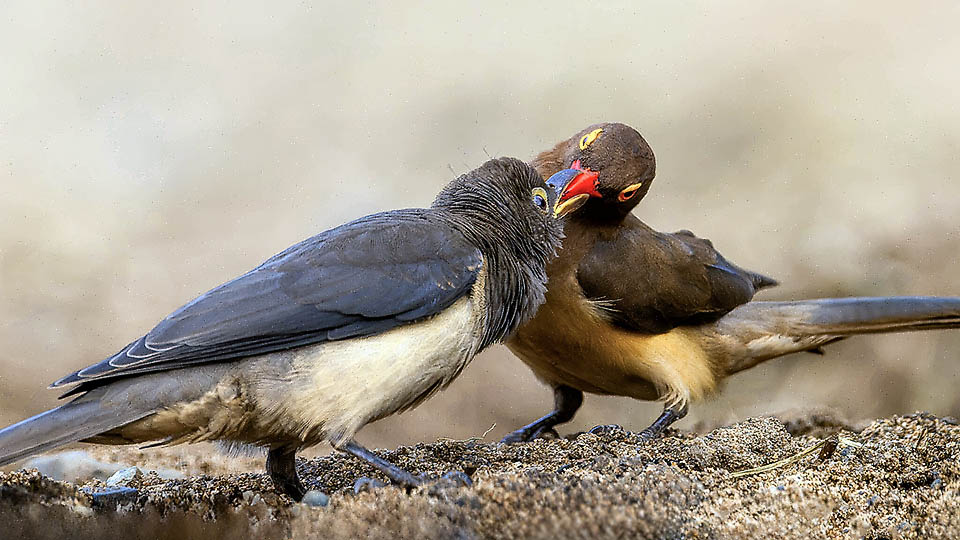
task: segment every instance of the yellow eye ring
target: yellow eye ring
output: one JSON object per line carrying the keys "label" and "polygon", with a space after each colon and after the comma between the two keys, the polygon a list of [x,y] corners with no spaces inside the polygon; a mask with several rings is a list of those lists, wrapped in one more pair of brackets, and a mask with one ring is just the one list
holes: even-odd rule
{"label": "yellow eye ring", "polygon": [[534,204],[541,212],[546,213],[548,210],[548,196],[546,190],[540,187],[536,187],[532,189],[531,199]]}
{"label": "yellow eye ring", "polygon": [[640,182],[629,186],[623,190],[618,194],[618,199],[621,203],[633,198],[642,186],[644,182]]}
{"label": "yellow eye ring", "polygon": [[595,129],[581,138],[579,142],[579,149],[584,150],[597,139],[603,130],[601,129]]}

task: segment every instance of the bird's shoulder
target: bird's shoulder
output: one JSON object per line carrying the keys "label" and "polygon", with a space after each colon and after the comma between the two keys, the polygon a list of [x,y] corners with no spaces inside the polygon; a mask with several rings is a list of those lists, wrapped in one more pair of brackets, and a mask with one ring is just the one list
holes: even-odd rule
{"label": "bird's shoulder", "polygon": [[759,274],[742,269],[726,260],[714,247],[711,241],[684,230],[672,233],[656,231],[631,214],[620,226],[601,235],[579,265],[577,271],[578,280],[586,297],[603,301],[612,320],[617,324],[636,331],[660,333],[685,324],[696,324],[716,319],[738,306],[751,300],[758,289],[777,283]]}

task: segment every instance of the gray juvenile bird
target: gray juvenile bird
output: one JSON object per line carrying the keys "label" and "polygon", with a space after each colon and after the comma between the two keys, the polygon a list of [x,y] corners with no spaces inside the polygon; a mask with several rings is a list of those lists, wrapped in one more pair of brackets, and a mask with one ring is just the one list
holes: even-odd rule
{"label": "gray juvenile bird", "polygon": [[641,434],[649,439],[686,414],[689,402],[712,394],[724,378],[770,359],[798,351],[821,352],[821,346],[858,334],[960,327],[960,298],[906,297],[822,299],[790,302],[752,302],[752,298],[759,289],[777,284],[774,280],[731,264],[715,250],[709,240],[698,238],[688,231],[667,234],[652,229],[630,213],[650,188],[655,172],[655,155],[638,132],[620,123],[593,125],[539,155],[532,163],[544,177],[569,167],[590,171],[569,184],[560,200],[590,199],[566,220],[564,245],[548,267],[548,299],[535,316],[508,341],[509,348],[531,367],[539,379],[554,387],[555,411],[504,437],[504,443],[531,440],[572,419],[583,401],[583,392],[665,401],[664,413]]}
{"label": "gray juvenile bird", "polygon": [[[219,440],[269,447],[266,467],[277,488],[299,501],[305,491],[295,470],[295,451],[325,441],[372,464],[397,484],[417,486],[422,480],[371,453],[353,440],[354,434],[367,423],[410,408],[447,386],[481,349],[502,340],[533,314],[544,298],[547,261],[553,257],[563,235],[558,216],[575,208],[569,202],[557,208],[557,195],[531,167],[513,158],[494,159],[445,186],[430,208],[398,210],[371,215],[327,231],[286,249],[251,271],[192,300],[115,355],[54,382],[54,388],[77,384],[62,397],[77,395],[72,401],[0,431],[0,465],[76,441],[117,444],[157,441],[161,444]],[[581,173],[564,170],[553,180],[558,188]]]}

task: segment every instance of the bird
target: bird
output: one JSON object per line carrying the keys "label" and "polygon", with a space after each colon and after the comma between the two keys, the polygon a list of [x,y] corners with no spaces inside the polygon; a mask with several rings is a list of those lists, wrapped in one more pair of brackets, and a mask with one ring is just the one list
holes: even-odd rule
{"label": "bird", "polygon": [[[777,302],[752,300],[759,290],[777,285],[773,278],[741,268],[724,258],[709,241],[684,230],[673,233],[658,232],[630,213],[649,190],[655,175],[656,161],[652,149],[636,130],[622,123],[594,124],[536,156],[531,163],[543,176],[568,167],[588,172],[566,186],[560,200],[590,199],[564,220],[565,237],[557,258],[548,263],[548,290],[545,303],[507,342],[508,348],[532,369],[537,378],[554,389],[554,408],[549,414],[504,436],[502,443],[521,442],[556,433],[555,426],[570,421],[583,403],[584,392],[664,402],[663,413],[638,436],[647,441],[687,414],[690,403],[715,394],[725,378],[774,358],[801,351],[823,354],[823,346],[859,334],[960,327],[960,297],[876,297],[815,299]],[[612,426],[598,426],[590,431],[605,432]]]}
{"label": "bird", "polygon": [[[51,388],[69,388],[61,398],[72,397],[67,403],[0,430],[0,466],[74,442],[165,445],[212,440],[267,448],[266,469],[277,490],[299,501],[306,491],[295,469],[296,451],[326,441],[338,450],[367,461],[396,484],[413,488],[425,481],[377,456],[354,440],[355,433],[367,423],[414,407],[452,382],[479,351],[502,340],[535,312],[545,295],[545,266],[562,240],[561,214],[576,209],[567,202],[557,207],[558,196],[530,165],[513,158],[498,158],[456,178],[442,189],[429,208],[402,209],[369,215],[321,233],[284,250],[248,272],[191,300],[112,356],[55,381]],[[567,170],[553,178],[557,187],[584,173]]]}

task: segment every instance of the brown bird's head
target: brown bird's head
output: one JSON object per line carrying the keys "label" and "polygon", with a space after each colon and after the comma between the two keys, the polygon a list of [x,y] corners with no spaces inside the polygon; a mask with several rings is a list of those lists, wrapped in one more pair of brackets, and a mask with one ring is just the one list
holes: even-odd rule
{"label": "brown bird's head", "polygon": [[588,177],[579,177],[577,182],[570,182],[560,202],[585,194],[589,195],[589,199],[575,214],[592,220],[605,221],[619,221],[629,213],[646,194],[655,176],[655,159],[652,149],[638,132],[625,124],[615,123],[603,123],[589,126],[572,137],[559,143],[552,149],[542,153],[531,163],[545,179],[562,169],[571,168],[596,173],[592,179],[593,185],[588,184]]}

